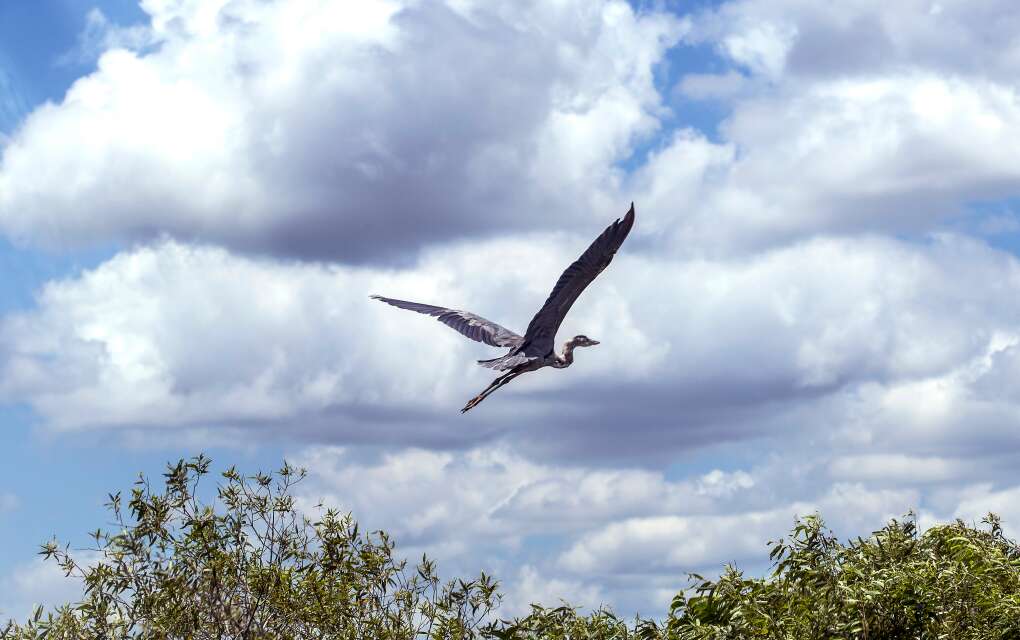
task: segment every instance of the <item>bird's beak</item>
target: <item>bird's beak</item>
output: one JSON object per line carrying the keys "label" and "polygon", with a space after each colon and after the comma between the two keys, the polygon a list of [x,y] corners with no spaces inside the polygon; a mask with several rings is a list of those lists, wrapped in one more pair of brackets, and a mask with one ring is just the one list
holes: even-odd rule
{"label": "bird's beak", "polygon": [[594,345],[592,346],[600,344],[600,342],[596,340],[591,340],[591,344]]}

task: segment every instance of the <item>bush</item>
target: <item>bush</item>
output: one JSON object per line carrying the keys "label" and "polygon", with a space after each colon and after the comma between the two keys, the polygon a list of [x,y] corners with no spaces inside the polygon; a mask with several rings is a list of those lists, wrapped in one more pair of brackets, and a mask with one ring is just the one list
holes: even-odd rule
{"label": "bush", "polygon": [[734,567],[727,567],[719,580],[702,580],[690,599],[681,594],[674,598],[666,636],[680,640],[766,638],[819,639],[828,638],[935,639],[1020,638],[1020,547],[1003,536],[999,519],[990,513],[983,521],[988,530],[973,528],[961,521],[932,528],[919,536],[914,519],[894,520],[865,540],[860,538],[843,546],[824,526],[819,516],[809,516],[796,524],[790,540],[772,543],[770,558],[775,562],[771,576],[747,580]]}
{"label": "bush", "polygon": [[195,493],[200,479],[208,473],[210,460],[201,456],[168,468],[164,491],[155,493],[143,476],[132,490],[125,515],[120,494],[112,494],[107,505],[117,525],[115,532],[94,531],[99,561],[82,566],[54,542],[44,545],[41,554],[57,562],[67,575],[79,575],[85,584],[83,601],[43,616],[40,609],[28,623],[8,626],[4,638],[347,638],[400,639],[420,637],[471,638],[499,600],[495,582],[483,573],[476,580],[440,583],[433,563],[425,557],[414,569],[393,558],[393,543],[382,531],[363,536],[350,516],[326,509],[315,522],[298,513],[290,490],[305,474],[285,464],[276,474],[243,477],[232,468],[222,474],[223,482],[218,488],[219,509],[200,503]]}
{"label": "bush", "polygon": [[66,546],[47,542],[39,552],[84,582],[82,601],[45,613],[40,607],[26,623],[10,622],[0,635],[7,640],[35,638],[178,638],[455,639],[488,638],[507,640],[690,640],[764,638],[803,640],[846,638],[1020,638],[1020,547],[1004,536],[998,518],[990,514],[979,529],[958,521],[919,534],[914,519],[894,520],[868,538],[841,544],[815,515],[798,521],[789,540],[770,543],[773,570],[767,577],[746,579],[735,567],[726,567],[717,581],[694,576],[687,594],[677,594],[666,620],[623,620],[604,607],[584,616],[568,605],[548,609],[535,603],[527,616],[501,621],[494,615],[500,601],[497,582],[483,573],[473,580],[439,581],[435,564],[425,556],[414,568],[394,558],[394,544],[384,532],[361,533],[351,516],[318,505],[314,522],[297,510],[291,490],[305,473],[286,464],[276,473],[244,477],[232,468],[223,473],[215,502],[207,506],[196,496],[200,479],[209,473],[210,461],[203,456],[168,467],[163,490],[156,492],[141,475],[124,507],[120,493],[108,496],[116,530],[93,532],[95,561],[79,565]]}

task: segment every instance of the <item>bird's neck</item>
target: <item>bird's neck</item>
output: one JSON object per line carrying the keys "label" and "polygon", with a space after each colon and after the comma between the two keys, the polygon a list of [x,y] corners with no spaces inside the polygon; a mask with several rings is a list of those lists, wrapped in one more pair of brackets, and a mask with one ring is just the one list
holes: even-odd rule
{"label": "bird's neck", "polygon": [[574,359],[573,356],[573,352],[575,348],[575,344],[572,339],[564,344],[562,355],[557,358],[557,368],[565,368],[573,364]]}

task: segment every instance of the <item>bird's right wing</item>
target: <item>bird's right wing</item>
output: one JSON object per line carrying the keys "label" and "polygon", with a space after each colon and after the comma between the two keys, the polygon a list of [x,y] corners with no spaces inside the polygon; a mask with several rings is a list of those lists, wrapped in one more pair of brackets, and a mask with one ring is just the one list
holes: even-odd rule
{"label": "bird's right wing", "polygon": [[388,298],[376,295],[370,297],[396,307],[436,317],[441,322],[452,328],[467,337],[491,346],[513,348],[521,344],[523,337],[493,322],[472,313],[419,303]]}
{"label": "bird's right wing", "polygon": [[554,349],[555,336],[565,316],[581,292],[608,266],[632,228],[635,217],[633,202],[623,220],[618,219],[605,230],[574,263],[563,272],[543,306],[534,317],[527,328],[521,350],[525,355],[543,357]]}

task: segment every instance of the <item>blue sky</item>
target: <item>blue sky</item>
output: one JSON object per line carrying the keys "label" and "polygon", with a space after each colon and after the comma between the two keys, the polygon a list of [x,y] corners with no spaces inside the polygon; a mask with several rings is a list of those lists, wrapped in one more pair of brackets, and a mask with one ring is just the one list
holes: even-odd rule
{"label": "blue sky", "polygon": [[[5,516],[0,532],[0,540],[11,551],[1,560],[5,574],[33,553],[33,541],[50,537],[60,531],[70,535],[75,524],[97,516],[96,499],[101,483],[110,479],[115,456],[102,455],[107,449],[84,442],[68,446],[56,439],[32,435],[33,424],[37,422],[28,408],[10,403],[2,412],[2,444],[10,462],[4,468],[2,481],[5,487],[18,486],[19,511],[28,506],[57,505],[67,518],[52,518],[43,510],[30,509],[33,515],[15,519]],[[77,38],[84,27],[87,6],[70,2],[46,2],[35,4],[8,2],[0,5],[0,76],[4,97],[0,106],[0,130],[9,136],[33,108],[47,101],[59,101],[72,82],[88,69],[55,63],[59,56],[75,47]],[[67,256],[14,247],[6,237],[0,244],[0,258],[5,276],[0,287],[0,308],[5,314],[32,308],[34,292],[48,280],[95,265],[102,256],[90,255]],[[104,9],[132,14],[135,19],[141,15],[134,4],[110,2]]]}
{"label": "blue sky", "polygon": [[74,0],[48,0],[36,3],[5,2],[0,8],[0,41],[2,48],[2,68],[5,79],[5,107],[10,99],[20,107],[16,111],[5,108],[0,121],[0,130],[10,132],[28,111],[46,101],[59,101],[74,80],[91,70],[92,64],[82,63],[60,63],[61,57],[76,48],[80,34],[85,30],[87,13],[91,8],[98,8],[112,20],[121,24],[138,22],[145,19],[145,14],[133,0],[117,0],[100,3],[79,2]]}
{"label": "blue sky", "polygon": [[[51,535],[78,545],[103,521],[103,496],[197,451],[251,472],[289,459],[310,469],[301,504],[323,500],[352,511],[367,528],[387,528],[411,557],[427,551],[451,574],[494,573],[505,583],[509,614],[534,600],[613,605],[620,613],[663,611],[688,571],[711,572],[729,560],[758,572],[767,540],[783,534],[797,515],[819,509],[841,536],[860,535],[913,508],[923,525],[996,509],[1017,532],[1020,309],[1018,38],[1020,15],[1009,3],[911,2],[880,7],[854,0],[825,11],[791,0],[713,3],[494,3],[167,1],[147,5],[119,2],[0,3],[0,439],[8,460],[0,477],[0,614],[22,615],[32,603],[74,594],[32,554]],[[638,222],[618,257],[574,306],[559,339],[582,332],[603,342],[565,371],[544,371],[511,384],[464,417],[457,410],[491,379],[474,361],[494,354],[432,321],[368,301],[372,292],[470,310],[521,331],[562,269],[634,200]]]}

